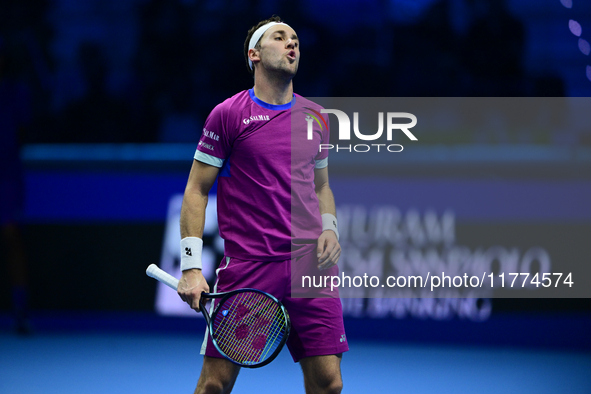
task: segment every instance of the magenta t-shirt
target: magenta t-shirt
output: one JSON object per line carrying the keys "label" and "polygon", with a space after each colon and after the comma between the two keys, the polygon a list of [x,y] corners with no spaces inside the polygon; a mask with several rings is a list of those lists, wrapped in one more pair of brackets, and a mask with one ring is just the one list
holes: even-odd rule
{"label": "magenta t-shirt", "polygon": [[308,139],[307,118],[314,109],[317,119],[321,107],[299,95],[294,95],[292,102],[284,105],[272,105],[259,100],[251,89],[237,94],[215,107],[206,120],[194,159],[221,168],[218,179],[218,219],[220,234],[225,241],[225,255],[239,259],[267,261],[288,259],[305,253],[315,248],[317,239],[322,231],[320,212],[314,185],[314,169],[327,167],[328,150],[319,151],[320,144],[329,144],[328,117],[323,115],[324,122],[313,122],[312,139]]}

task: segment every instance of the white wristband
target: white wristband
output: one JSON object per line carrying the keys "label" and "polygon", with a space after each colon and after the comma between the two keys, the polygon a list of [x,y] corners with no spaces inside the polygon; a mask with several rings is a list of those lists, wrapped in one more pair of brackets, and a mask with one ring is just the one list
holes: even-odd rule
{"label": "white wristband", "polygon": [[333,230],[336,235],[338,241],[339,235],[337,225],[337,218],[333,215],[329,213],[326,213],[321,215],[322,221],[322,231],[329,230]]}
{"label": "white wristband", "polygon": [[202,253],[203,243],[202,239],[195,237],[186,237],[181,240],[180,244],[181,248],[181,271],[197,268],[198,269],[202,269]]}

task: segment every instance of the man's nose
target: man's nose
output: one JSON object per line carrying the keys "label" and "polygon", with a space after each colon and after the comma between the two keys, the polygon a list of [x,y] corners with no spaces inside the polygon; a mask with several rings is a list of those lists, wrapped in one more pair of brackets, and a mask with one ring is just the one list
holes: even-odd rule
{"label": "man's nose", "polygon": [[295,46],[294,42],[290,37],[286,42],[286,48],[292,48],[292,50]]}

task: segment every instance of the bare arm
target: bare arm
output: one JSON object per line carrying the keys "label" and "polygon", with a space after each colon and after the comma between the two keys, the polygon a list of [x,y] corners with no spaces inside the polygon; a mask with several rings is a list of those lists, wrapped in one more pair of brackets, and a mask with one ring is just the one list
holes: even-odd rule
{"label": "bare arm", "polygon": [[321,215],[325,213],[330,213],[336,216],[336,211],[334,199],[334,196],[330,188],[328,180],[328,168],[327,167],[315,170],[315,177],[314,181],[315,185],[315,190],[319,201],[320,213]]}
{"label": "bare arm", "polygon": [[[184,194],[183,202],[181,210],[180,223],[181,238],[190,237],[195,237],[202,238],[203,234],[205,219],[205,211],[208,200],[208,194],[219,172],[219,168],[194,160],[190,173]],[[200,269],[189,269],[182,272],[182,276],[179,282],[178,291],[179,296],[195,310],[199,310],[199,302],[202,292],[209,292],[209,287]]]}
{"label": "bare arm", "polygon": [[[334,231],[330,230],[323,231],[318,240],[317,253],[319,260],[318,268],[322,270],[337,264],[339,258],[341,253],[341,248]],[[330,188],[328,178],[328,167],[315,170],[315,177],[314,181],[316,194],[318,198],[320,214],[330,213],[336,217],[336,210],[334,196]]]}

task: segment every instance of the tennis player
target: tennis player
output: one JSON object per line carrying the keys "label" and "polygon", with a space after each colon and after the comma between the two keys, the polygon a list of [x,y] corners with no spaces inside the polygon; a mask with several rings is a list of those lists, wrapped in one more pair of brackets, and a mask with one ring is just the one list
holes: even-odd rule
{"label": "tennis player", "polygon": [[[287,346],[295,362],[299,362],[303,371],[306,393],[340,393],[342,386],[340,367],[342,353],[348,350],[344,329],[340,299],[336,297],[300,298],[292,296],[292,272],[302,271],[298,267],[313,267],[317,274],[338,275],[337,263],[340,255],[334,198],[328,182],[328,155],[326,150],[319,152],[320,143],[328,143],[328,129],[315,123],[313,136],[308,140],[306,112],[319,114],[320,106],[293,93],[292,80],[297,71],[300,58],[299,40],[294,29],[275,16],[259,23],[248,31],[244,49],[248,69],[254,76],[254,87],[233,96],[215,107],[207,119],[195,155],[185,192],[181,213],[181,277],[178,288],[180,297],[198,311],[200,294],[210,290],[201,270],[202,237],[209,191],[217,177],[218,218],[220,234],[225,241],[225,256],[218,269],[214,293],[242,288],[256,288],[272,294],[284,304],[290,315],[292,327]],[[201,350],[205,359],[195,393],[230,393],[240,369],[218,353],[207,333]]]}

